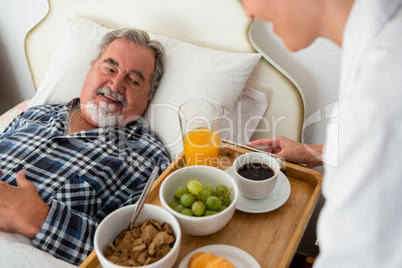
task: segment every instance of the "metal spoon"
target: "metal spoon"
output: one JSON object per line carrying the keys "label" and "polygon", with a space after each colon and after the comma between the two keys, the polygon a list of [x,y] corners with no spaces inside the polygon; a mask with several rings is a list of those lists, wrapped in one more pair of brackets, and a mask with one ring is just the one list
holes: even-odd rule
{"label": "metal spoon", "polygon": [[142,193],[138,201],[138,203],[134,210],[132,218],[130,223],[127,229],[130,230],[133,228],[135,221],[140,213],[151,188],[152,185],[158,173],[159,168],[157,165],[152,172],[149,179],[146,184]]}

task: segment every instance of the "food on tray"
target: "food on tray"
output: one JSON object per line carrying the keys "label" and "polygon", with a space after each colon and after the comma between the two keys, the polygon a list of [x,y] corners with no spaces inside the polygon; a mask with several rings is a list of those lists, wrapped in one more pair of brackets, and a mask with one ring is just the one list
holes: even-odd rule
{"label": "food on tray", "polygon": [[123,229],[113,241],[107,245],[104,254],[108,260],[116,264],[124,266],[137,267],[143,266],[157,261],[165,256],[172,248],[175,242],[175,239],[172,227],[166,222],[161,225],[157,220],[147,220],[142,223],[136,223],[133,228],[130,230]]}
{"label": "food on tray", "polygon": [[175,192],[174,201],[170,202],[169,206],[176,211],[185,215],[192,216],[206,216],[213,215],[223,210],[229,206],[232,200],[229,195],[232,190],[232,188],[228,191],[227,187],[221,184],[215,187],[215,192],[212,186],[207,184],[203,185],[197,180],[190,180],[186,186],[180,186],[176,188]]}
{"label": "food on tray", "polygon": [[211,253],[199,252],[195,252],[190,259],[188,264],[188,268],[236,268],[236,266],[235,266],[225,258],[221,257],[219,257]]}

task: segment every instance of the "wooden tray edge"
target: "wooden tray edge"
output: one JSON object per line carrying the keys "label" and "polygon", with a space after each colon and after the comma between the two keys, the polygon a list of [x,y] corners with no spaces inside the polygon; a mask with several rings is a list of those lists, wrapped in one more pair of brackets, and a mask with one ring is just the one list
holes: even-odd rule
{"label": "wooden tray edge", "polygon": [[312,194],[300,221],[296,228],[296,230],[289,244],[290,245],[296,245],[293,247],[289,246],[285,252],[281,262],[280,263],[280,267],[289,267],[291,263],[292,259],[296,252],[298,246],[306,229],[310,219],[313,213],[318,201],[320,193],[321,193],[322,179],[323,178],[322,174],[316,171],[303,167],[298,167],[296,165],[289,163],[294,168],[298,169],[300,168],[307,169],[310,174],[316,178],[316,183]]}

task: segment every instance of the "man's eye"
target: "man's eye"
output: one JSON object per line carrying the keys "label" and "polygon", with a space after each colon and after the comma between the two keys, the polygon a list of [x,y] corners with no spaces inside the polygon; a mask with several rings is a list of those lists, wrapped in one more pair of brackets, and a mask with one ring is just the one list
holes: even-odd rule
{"label": "man's eye", "polygon": [[130,83],[134,85],[139,85],[139,83],[135,80],[130,80]]}

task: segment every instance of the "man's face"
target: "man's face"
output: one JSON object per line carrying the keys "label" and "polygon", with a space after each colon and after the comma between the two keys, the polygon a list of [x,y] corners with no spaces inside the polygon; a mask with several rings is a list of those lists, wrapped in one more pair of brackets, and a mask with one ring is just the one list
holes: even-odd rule
{"label": "man's face", "polygon": [[145,110],[147,106],[150,89],[151,76],[154,71],[155,65],[155,58],[153,53],[150,49],[138,46],[122,38],[115,40],[108,45],[102,55],[94,64],[88,73],[81,92],[81,103],[82,115],[90,124],[98,127],[118,125],[126,124],[136,120]]}
{"label": "man's face", "polygon": [[260,19],[271,22],[274,27],[275,33],[281,38],[288,50],[295,51],[305,48],[311,44],[317,37],[322,23],[319,23],[320,11],[321,5],[320,0],[243,0],[243,6],[248,17]]}

